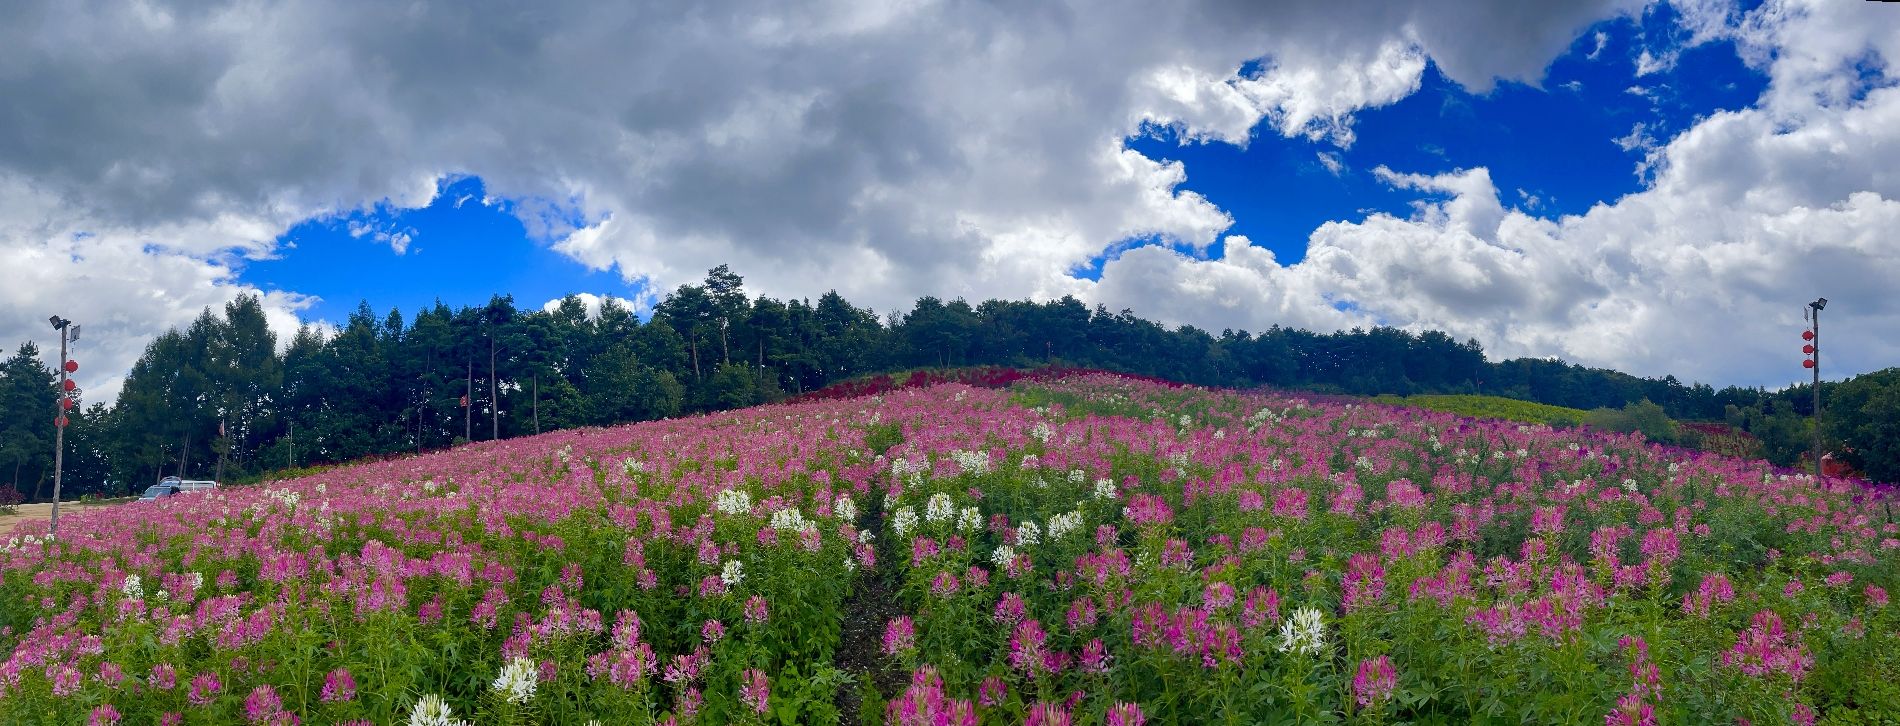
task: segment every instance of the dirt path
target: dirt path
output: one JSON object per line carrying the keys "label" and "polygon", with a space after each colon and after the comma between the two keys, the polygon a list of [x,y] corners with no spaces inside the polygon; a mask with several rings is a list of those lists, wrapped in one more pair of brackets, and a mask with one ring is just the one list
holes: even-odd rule
{"label": "dirt path", "polygon": [[[49,502],[17,505],[17,513],[9,515],[0,514],[0,539],[9,536],[17,524],[31,520],[49,520],[52,506]],[[63,514],[81,509],[118,503],[124,500],[108,500],[82,503],[76,500],[62,502],[61,510]]]}

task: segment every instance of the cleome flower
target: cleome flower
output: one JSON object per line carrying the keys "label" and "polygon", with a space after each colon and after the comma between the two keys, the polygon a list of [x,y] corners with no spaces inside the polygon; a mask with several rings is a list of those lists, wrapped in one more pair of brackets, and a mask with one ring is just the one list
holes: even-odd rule
{"label": "cleome flower", "polygon": [[1317,608],[1304,607],[1297,610],[1288,618],[1282,622],[1279,633],[1281,640],[1279,648],[1282,652],[1297,653],[1305,655],[1317,655],[1326,647],[1326,636],[1321,613]]}
{"label": "cleome flower", "polygon": [[537,666],[531,659],[517,656],[507,662],[491,685],[491,689],[500,695],[507,702],[513,704],[524,704],[534,696],[537,683]]}

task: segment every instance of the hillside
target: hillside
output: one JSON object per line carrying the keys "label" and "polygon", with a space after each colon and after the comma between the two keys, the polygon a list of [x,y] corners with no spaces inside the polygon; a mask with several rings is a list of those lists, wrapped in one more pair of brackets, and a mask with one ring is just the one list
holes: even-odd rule
{"label": "hillside", "polygon": [[617,427],[576,429],[334,469],[263,486],[74,512],[56,544],[33,522],[0,548],[1,723],[66,723],[87,710],[142,724],[184,714],[197,721],[395,722],[433,715],[476,722],[933,723],[1174,723],[1216,710],[1250,721],[1274,714],[1356,722],[1591,721],[1653,712],[1663,722],[1809,719],[1862,723],[1898,712],[1900,664],[1887,593],[1900,582],[1886,500],[1847,480],[1815,481],[1755,462],[1655,447],[1634,438],[1437,413],[1084,375],[985,389],[950,383]]}

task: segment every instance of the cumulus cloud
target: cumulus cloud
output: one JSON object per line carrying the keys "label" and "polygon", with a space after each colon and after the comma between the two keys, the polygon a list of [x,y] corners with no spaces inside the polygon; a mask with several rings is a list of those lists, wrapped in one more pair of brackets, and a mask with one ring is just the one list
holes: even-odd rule
{"label": "cumulus cloud", "polygon": [[1159,250],[1137,271],[1133,254],[1108,265],[1096,294],[1112,303],[1136,306],[1148,295],[1164,301],[1150,308],[1172,321],[1258,329],[1280,321],[1329,327],[1386,323],[1476,337],[1503,355],[1551,355],[1653,375],[1770,385],[1796,381],[1802,305],[1820,295],[1830,299],[1824,361],[1836,371],[1866,371],[1900,361],[1900,245],[1889,234],[1900,218],[1900,88],[1887,79],[1866,79],[1867,58],[1900,58],[1900,35],[1891,16],[1844,4],[1769,3],[1729,28],[1748,47],[1776,49],[1751,55],[1773,79],[1760,104],[1714,115],[1662,143],[1650,155],[1654,175],[1646,189],[1579,214],[1550,220],[1503,208],[1489,173],[1481,168],[1429,176],[1376,169],[1386,183],[1426,193],[1407,219],[1384,214],[1325,224],[1312,234],[1304,261],[1282,266],[1249,247],[1239,259],[1200,262]]}
{"label": "cumulus cloud", "polygon": [[[1380,178],[1436,199],[1405,219],[1378,215],[1316,229],[1306,260],[1288,267],[1242,239],[1229,237],[1224,260],[1201,259],[1233,222],[1225,211],[1179,186],[1193,170],[1131,152],[1123,139],[1149,125],[1173,126],[1188,143],[1246,143],[1256,132],[1306,137],[1343,147],[1353,142],[1352,113],[1413,93],[1428,59],[1453,80],[1482,93],[1500,77],[1539,83],[1544,67],[1594,21],[1642,10],[1635,0],[1566,3],[1357,1],[1318,5],[1228,2],[1043,4],[908,2],[542,3],[530,14],[500,3],[407,4],[292,0],[276,3],[30,3],[0,28],[0,97],[32,101],[0,116],[0,254],[38,261],[39,288],[97,291],[98,319],[117,319],[126,348],[103,356],[99,370],[123,370],[149,335],[249,289],[234,273],[243,260],[285,254],[274,240],[296,221],[380,205],[423,207],[446,175],[480,174],[491,199],[507,199],[535,238],[583,263],[662,290],[729,262],[761,293],[805,296],[824,286],[887,311],[921,294],[1012,297],[1072,294],[1186,322],[1335,326],[1377,321],[1477,333],[1501,352],[1565,353],[1591,362],[1714,375],[1742,365],[1671,354],[1659,338],[1630,334],[1630,321],[1681,315],[1657,300],[1695,287],[1637,294],[1627,284],[1671,284],[1696,258],[1786,262],[1788,249],[1830,250],[1868,271],[1867,250],[1816,236],[1879,221],[1892,178],[1834,143],[1890,142],[1892,119],[1854,112],[1882,102],[1843,76],[1858,51],[1890,57],[1893,23],[1850,4],[1773,2],[1744,16],[1717,2],[1683,16],[1688,39],[1731,39],[1774,79],[1762,108],[1711,119],[1664,145],[1652,190],[1574,219],[1544,220],[1503,209],[1484,169],[1430,177],[1389,169]],[[1156,236],[1196,253],[1128,249],[1093,283],[1071,273],[1126,240]],[[35,300],[8,299],[0,338],[37,336]],[[278,291],[266,299],[285,326],[307,300]],[[399,253],[403,230],[375,230]],[[1822,172],[1835,159],[1865,174]],[[1748,294],[1774,300],[1787,284]]]}
{"label": "cumulus cloud", "polygon": [[[528,13],[502,3],[27,2],[0,29],[0,95],[15,103],[0,119],[0,182],[28,201],[7,203],[0,241],[6,255],[62,258],[33,272],[54,289],[90,289],[125,348],[103,356],[101,370],[123,370],[148,336],[248,289],[232,272],[244,260],[283,254],[274,240],[296,221],[381,205],[407,209],[427,204],[445,174],[480,174],[492,196],[511,200],[532,234],[584,264],[664,289],[729,261],[764,293],[810,294],[815,283],[887,310],[923,293],[980,297],[1087,293],[1069,273],[1125,238],[1160,236],[1205,249],[1232,221],[1203,197],[1177,189],[1187,171],[1128,151],[1121,140],[1146,124],[1178,124],[1195,138],[1241,143],[1253,127],[1350,143],[1350,113],[1411,93],[1428,56],[1459,82],[1481,90],[1500,77],[1530,80],[1592,20],[1630,10],[1631,1],[1536,4],[1502,0],[1458,6],[1377,0],[1309,6],[1228,2],[999,5],[914,1],[705,4],[549,2]],[[9,304],[0,337],[27,338],[38,315]],[[400,255],[410,243],[404,230],[365,230]],[[288,325],[301,298],[273,292],[272,311]]]}

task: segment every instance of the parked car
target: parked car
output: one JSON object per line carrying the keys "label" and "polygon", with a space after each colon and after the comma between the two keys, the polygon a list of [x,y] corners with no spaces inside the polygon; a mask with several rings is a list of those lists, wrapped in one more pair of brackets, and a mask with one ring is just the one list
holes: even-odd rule
{"label": "parked car", "polygon": [[202,480],[184,480],[175,476],[164,477],[159,483],[150,487],[140,496],[139,501],[151,501],[156,499],[180,494],[210,490],[218,488],[218,483],[214,481]]}

